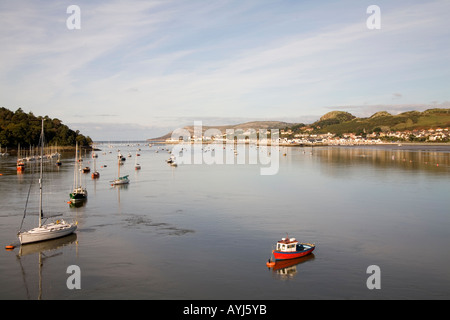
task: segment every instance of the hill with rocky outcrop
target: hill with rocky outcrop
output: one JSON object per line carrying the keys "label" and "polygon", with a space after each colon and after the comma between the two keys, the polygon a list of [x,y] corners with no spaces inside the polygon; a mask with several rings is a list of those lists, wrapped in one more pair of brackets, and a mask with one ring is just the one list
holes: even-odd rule
{"label": "hill with rocky outcrop", "polygon": [[361,118],[355,117],[350,114],[340,112],[330,113],[323,117],[318,121],[310,125],[316,133],[326,133],[328,132],[336,134],[381,131],[401,131],[410,130],[429,129],[441,127],[445,128],[450,126],[450,109],[438,108],[421,111],[411,111],[405,112],[395,115],[393,115],[385,111],[378,112],[367,118]]}

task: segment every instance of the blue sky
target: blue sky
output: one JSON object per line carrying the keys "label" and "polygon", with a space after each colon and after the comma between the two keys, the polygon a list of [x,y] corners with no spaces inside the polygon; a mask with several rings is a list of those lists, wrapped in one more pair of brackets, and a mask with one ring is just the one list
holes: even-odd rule
{"label": "blue sky", "polygon": [[[291,122],[313,122],[330,110],[345,110],[357,116],[368,116],[383,109],[393,113],[437,107],[450,107],[450,23],[448,17],[450,1],[363,1],[240,0],[76,1],[14,1],[0,0],[0,106],[15,110],[20,107],[25,111],[57,118],[97,140],[129,140],[152,138],[197,121],[207,125],[219,125],[258,120],[277,120]],[[67,7],[74,4],[81,9],[81,30],[71,30],[66,27]],[[367,29],[367,7],[374,4],[381,8],[381,29]]]}

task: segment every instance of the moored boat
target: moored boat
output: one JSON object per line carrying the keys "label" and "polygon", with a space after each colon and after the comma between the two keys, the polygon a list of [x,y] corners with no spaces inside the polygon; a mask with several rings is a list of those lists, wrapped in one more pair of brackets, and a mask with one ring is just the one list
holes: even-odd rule
{"label": "moored boat", "polygon": [[116,179],[112,181],[112,185],[121,185],[128,184],[129,182],[128,175],[124,175],[126,176],[121,176]]}
{"label": "moored boat", "polygon": [[43,241],[63,237],[73,233],[77,228],[77,223],[68,223],[63,220],[58,220],[55,222],[44,225],[39,226],[25,232],[18,233],[19,240],[21,244],[25,244]]}
{"label": "moored boat", "polygon": [[[74,178],[73,191],[69,194],[71,203],[88,200],[87,199],[88,195],[87,189],[86,188],[82,186],[80,173],[82,170],[77,167],[82,163],[77,159],[78,157],[78,142],[76,145],[75,161],[74,174]],[[77,173],[77,168],[78,168],[78,172]]]}
{"label": "moored boat", "polygon": [[[47,224],[43,224],[42,221],[44,219],[43,212],[43,196],[42,192],[43,174],[43,155],[44,133],[44,120],[42,120],[42,125],[40,141],[41,149],[40,164],[39,191],[39,209],[38,213],[39,217],[39,221],[38,226],[27,231],[18,231],[18,237],[21,244],[25,244],[37,242],[54,239],[66,236],[70,234],[74,233],[77,228],[77,223],[69,223],[63,220],[59,220]],[[22,224],[25,217],[25,213],[22,220]]]}
{"label": "moored boat", "polygon": [[23,158],[21,158],[20,143],[18,147],[18,152],[17,167],[17,171],[19,172],[23,172],[25,169],[25,164],[23,160]]}
{"label": "moored boat", "polygon": [[82,187],[83,186],[79,186],[75,188],[74,188],[72,192],[69,194],[70,198],[70,201],[74,202],[75,201],[82,201],[87,200],[88,194],[87,189]]}
{"label": "moored boat", "polygon": [[18,172],[22,172],[25,171],[25,164],[21,159],[17,161],[17,170]]}
{"label": "moored boat", "polygon": [[92,179],[98,179],[100,177],[100,173],[97,171],[96,164],[96,159],[98,156],[97,157],[96,153],[94,157],[94,153],[92,156],[94,160],[94,171],[91,175]]}
{"label": "moored boat", "polygon": [[141,169],[141,165],[138,163],[137,162],[137,157],[140,156],[137,152],[136,154],[135,161],[135,170],[139,170]]}
{"label": "moored boat", "polygon": [[122,176],[120,176],[120,167],[122,163],[121,158],[119,155],[118,168],[118,178],[110,182],[112,186],[119,185],[125,185],[129,183],[128,175]]}
{"label": "moored boat", "polygon": [[293,259],[305,256],[311,254],[315,248],[315,244],[307,243],[300,243],[294,238],[285,237],[287,238],[283,238],[277,242],[276,249],[272,251],[274,258],[276,261],[280,260]]}

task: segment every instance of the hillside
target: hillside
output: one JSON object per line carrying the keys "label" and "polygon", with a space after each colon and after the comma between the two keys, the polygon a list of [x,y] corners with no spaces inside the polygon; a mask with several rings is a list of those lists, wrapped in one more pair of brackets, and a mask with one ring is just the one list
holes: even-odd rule
{"label": "hillside", "polygon": [[376,113],[370,117],[366,118],[348,117],[344,119],[339,111],[335,116],[323,117],[318,121],[309,126],[317,133],[326,133],[328,132],[337,134],[365,132],[370,133],[374,131],[399,131],[425,129],[436,128],[441,127],[445,128],[450,126],[450,109],[429,109],[422,112],[416,111],[412,111],[401,113],[397,115],[393,115],[385,111],[381,111]]}
{"label": "hillside", "polygon": [[[305,132],[321,134],[329,132],[335,134],[354,133],[356,134],[365,132],[368,133],[377,132],[400,131],[422,129],[443,128],[450,127],[450,109],[429,109],[422,112],[416,111],[405,112],[397,115],[393,115],[385,111],[380,111],[367,118],[359,118],[347,112],[339,111],[332,111],[325,114],[317,121],[308,125],[301,123],[290,123],[278,121],[257,121],[225,126],[202,126],[203,132],[210,128],[219,129],[223,134],[228,129],[244,129],[254,129],[258,131],[260,129],[282,129],[286,131],[290,130],[290,135]],[[150,141],[164,141],[171,137],[171,132],[161,137],[148,139]],[[193,126],[184,127],[189,131],[192,137],[194,129]]]}
{"label": "hillside", "polygon": [[58,119],[52,119],[47,116],[36,116],[32,113],[26,113],[20,108],[14,112],[1,106],[0,111],[0,143],[2,147],[16,148],[20,143],[21,147],[36,146],[38,145],[41,129],[41,123],[43,118],[46,143],[49,145],[68,146],[74,146],[77,140],[81,146],[88,146],[93,142],[90,138],[80,134],[78,130],[74,131],[64,124]]}

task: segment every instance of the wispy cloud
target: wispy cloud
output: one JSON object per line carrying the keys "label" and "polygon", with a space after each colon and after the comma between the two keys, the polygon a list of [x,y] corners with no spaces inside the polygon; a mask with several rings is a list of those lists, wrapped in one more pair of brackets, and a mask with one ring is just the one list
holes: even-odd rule
{"label": "wispy cloud", "polygon": [[42,1],[0,3],[0,38],[2,45],[0,52],[0,85],[2,104],[13,109],[19,106],[39,114],[43,113],[74,123],[83,115],[91,115],[97,120],[112,123],[134,123],[151,127],[167,122],[193,118],[230,119],[302,118],[307,115],[319,115],[335,106],[382,106],[401,101],[403,106],[425,105],[430,101],[445,101],[449,100],[446,85],[450,80],[450,51],[447,13],[450,9],[449,1],[408,2],[404,1],[379,1],[382,11],[382,26],[380,30],[367,30],[365,22],[367,16],[364,3],[351,1],[318,3],[226,0],[222,1],[115,1],[101,2],[79,1],[81,12],[81,30],[68,30],[65,25],[67,4]]}
{"label": "wispy cloud", "polygon": [[401,99],[403,95],[400,93],[393,93],[392,95],[392,99],[394,100],[399,99]]}

